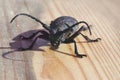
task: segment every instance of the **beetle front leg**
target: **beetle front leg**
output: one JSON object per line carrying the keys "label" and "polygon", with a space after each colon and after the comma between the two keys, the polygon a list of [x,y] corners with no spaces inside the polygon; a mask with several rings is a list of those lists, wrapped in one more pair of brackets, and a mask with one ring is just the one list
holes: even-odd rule
{"label": "beetle front leg", "polygon": [[77,41],[73,40],[74,46],[74,48],[76,56],[81,58],[85,56],[86,57],[88,56],[84,54],[79,54],[78,51],[77,47],[76,42]]}
{"label": "beetle front leg", "polygon": [[81,33],[80,33],[85,39],[87,42],[97,42],[101,40],[101,38],[91,39],[87,36]]}
{"label": "beetle front leg", "polygon": [[91,39],[85,35],[80,32],[82,31],[86,28],[83,26],[76,32],[75,31],[75,35],[74,33],[69,39],[71,40],[75,40],[73,39],[75,38],[80,34],[84,37],[87,42],[99,42],[97,41],[101,40],[101,38]]}
{"label": "beetle front leg", "polygon": [[79,54],[78,51],[76,43],[76,41],[72,39],[68,39],[63,43],[74,43],[74,52],[76,55],[76,57],[80,57],[81,58],[85,56],[86,57],[88,55],[83,54]]}

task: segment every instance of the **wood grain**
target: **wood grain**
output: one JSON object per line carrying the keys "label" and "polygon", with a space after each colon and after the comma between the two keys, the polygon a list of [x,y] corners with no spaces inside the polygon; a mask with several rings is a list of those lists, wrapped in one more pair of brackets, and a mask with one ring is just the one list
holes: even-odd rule
{"label": "wood grain", "polygon": [[[120,19],[120,1],[118,0],[33,0],[0,0],[0,56],[0,80],[120,80],[120,23],[119,25]],[[31,42],[31,40],[25,41],[20,41],[15,37],[17,36],[21,34],[25,34],[23,35],[28,36],[30,35],[35,31],[39,29],[43,29],[41,25],[27,17],[23,16],[18,17],[12,24],[9,23],[12,18],[19,13],[27,13],[32,15],[38,18],[48,25],[51,21],[60,16],[70,16],[74,17],[79,21],[83,20],[87,22],[91,25],[93,26],[92,29],[92,36],[89,35],[88,31],[82,32],[85,34],[90,37],[94,39],[98,37],[102,38],[102,41],[94,43],[84,43],[85,39],[79,35],[76,39],[78,48],[80,54],[87,54],[87,57],[81,58],[74,57],[74,48],[73,44],[61,44],[57,52],[49,49],[51,47],[47,44],[48,42],[40,39],[37,41],[33,49],[34,50],[22,51],[15,51],[14,49],[21,47],[28,47]],[[14,38],[17,40],[15,41],[11,40]]]}

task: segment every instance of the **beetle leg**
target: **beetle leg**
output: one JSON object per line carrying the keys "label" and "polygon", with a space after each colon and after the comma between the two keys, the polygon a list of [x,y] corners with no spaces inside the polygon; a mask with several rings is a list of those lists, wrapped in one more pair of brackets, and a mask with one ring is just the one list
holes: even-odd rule
{"label": "beetle leg", "polygon": [[39,37],[38,35],[30,45],[28,48],[19,48],[19,50],[28,50],[32,49],[32,48],[37,40],[39,38],[46,39],[44,40],[49,40],[48,37],[50,36],[44,35],[39,35]]}
{"label": "beetle leg", "polygon": [[77,41],[73,40],[75,53],[77,57],[83,58],[81,57],[86,56],[84,57],[88,56],[84,54],[79,54],[78,51],[77,47],[76,42]]}
{"label": "beetle leg", "polygon": [[99,42],[97,41],[101,40],[101,38],[91,39],[87,36],[81,33],[80,33],[87,41],[88,42]]}
{"label": "beetle leg", "polygon": [[74,51],[76,52],[73,52],[77,55],[75,56],[78,57],[82,58],[84,55],[86,57],[88,55],[83,54],[79,54],[78,51],[76,43],[76,41],[72,39],[68,39],[63,43],[74,43]]}
{"label": "beetle leg", "polygon": [[28,40],[26,39],[31,39],[37,35],[39,33],[41,33],[45,35],[50,35],[45,31],[40,30],[34,33],[28,37],[26,37],[22,35],[20,35],[20,38],[23,39]]}
{"label": "beetle leg", "polygon": [[73,41],[75,37],[76,38],[80,33],[87,41],[88,42],[99,42],[97,41],[101,40],[101,38],[93,39],[91,39],[85,35],[80,32],[83,31],[85,29],[83,25],[76,33],[71,36],[68,40],[71,39],[69,40],[73,39]]}

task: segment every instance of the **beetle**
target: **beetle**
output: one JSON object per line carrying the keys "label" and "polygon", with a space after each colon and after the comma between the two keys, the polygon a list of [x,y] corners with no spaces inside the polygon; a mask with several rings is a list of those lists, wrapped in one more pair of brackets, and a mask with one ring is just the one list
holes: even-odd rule
{"label": "beetle", "polygon": [[[101,40],[101,38],[91,39],[85,35],[80,32],[87,30],[88,29],[90,33],[91,36],[92,32],[91,34],[90,24],[89,26],[88,23],[84,21],[80,21],[78,22],[75,18],[68,16],[62,16],[57,18],[53,21],[51,21],[50,26],[49,26],[41,21],[39,19],[32,16],[28,14],[24,13],[19,13],[21,14],[17,14],[15,17],[14,16],[10,22],[11,24],[15,18],[21,15],[29,17],[40,23],[47,31],[40,30],[34,33],[28,37],[26,37],[22,35],[21,34],[21,39],[30,39],[37,35],[38,33],[42,33],[43,34],[36,37],[28,48],[20,48],[20,50],[25,50],[32,49],[32,47],[33,47],[35,43],[38,38],[42,38],[42,39],[50,41],[51,45],[51,49],[56,50],[62,42],[63,43],[74,43],[74,52],[78,58],[79,57],[82,58],[84,56],[88,56],[84,54],[79,54],[78,52],[76,43],[75,38],[80,34],[84,37],[87,42],[99,42],[97,41]],[[79,27],[78,25],[80,24],[85,24],[86,26],[87,27],[83,26]]]}

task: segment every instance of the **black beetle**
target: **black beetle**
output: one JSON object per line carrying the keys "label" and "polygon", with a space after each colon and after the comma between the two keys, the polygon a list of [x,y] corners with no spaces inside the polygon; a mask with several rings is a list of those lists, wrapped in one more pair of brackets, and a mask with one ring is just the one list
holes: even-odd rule
{"label": "black beetle", "polygon": [[[14,19],[20,15],[28,16],[29,17],[40,23],[47,31],[48,29],[48,32],[44,31],[41,31],[41,30],[35,33],[34,33],[29,37],[25,37],[21,35],[21,39],[30,39],[37,35],[39,32],[43,34],[38,36],[35,39],[28,48],[21,48],[21,50],[26,50],[31,49],[38,38],[40,38],[50,41],[51,45],[51,49],[55,49],[54,50],[58,48],[61,42],[62,43],[74,43],[74,45],[75,53],[77,57],[81,57],[82,59],[82,57],[87,55],[83,54],[78,54],[78,52],[76,42],[74,39],[80,34],[88,41],[86,42],[98,42],[98,41],[102,39],[100,38],[94,39],[94,40],[89,38],[85,35],[80,32],[83,31],[84,31],[88,29],[90,33],[91,36],[91,32],[90,27],[87,23],[88,22],[82,21],[78,22],[75,18],[69,16],[65,16],[59,17],[53,21],[51,21],[50,27],[38,19],[28,14],[24,13],[21,13],[19,14],[14,17],[13,18],[10,23],[12,23]],[[88,27],[82,26],[80,27],[77,25],[82,23],[84,24]]]}

